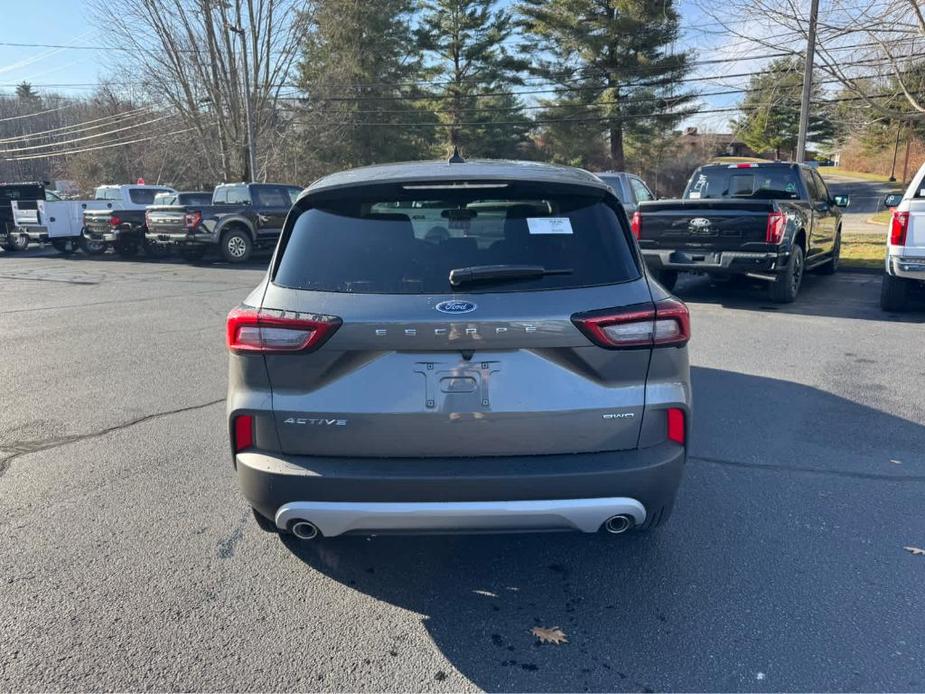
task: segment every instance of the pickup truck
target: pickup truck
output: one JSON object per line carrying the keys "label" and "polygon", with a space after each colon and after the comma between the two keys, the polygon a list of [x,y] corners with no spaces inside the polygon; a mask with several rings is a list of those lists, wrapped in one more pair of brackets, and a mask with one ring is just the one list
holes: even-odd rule
{"label": "pickup truck", "polygon": [[146,239],[149,244],[169,245],[179,248],[182,255],[191,260],[201,258],[210,247],[216,247],[224,260],[233,263],[245,262],[256,248],[274,246],[279,238],[286,216],[302,188],[294,185],[261,183],[238,183],[216,185],[209,205],[196,204],[153,206],[148,209]]}
{"label": "pickup truck", "polygon": [[46,199],[27,201],[13,201],[11,205],[14,225],[19,235],[25,235],[31,243],[40,244],[49,243],[62,254],[69,255],[79,249],[91,255],[103,253],[106,249],[104,244],[88,240],[83,233],[84,228],[83,215],[87,209],[106,208],[107,202],[98,200],[63,200],[46,190]]}
{"label": "pickup truck", "polygon": [[174,189],[163,186],[140,185],[107,185],[98,187],[95,192],[95,199],[107,201],[107,209],[87,210],[83,216],[85,237],[90,241],[103,245],[103,250],[111,245],[120,256],[128,258],[135,256],[145,243],[145,216],[146,208],[153,203],[156,195],[163,193],[175,193]]}
{"label": "pickup truck", "polygon": [[21,251],[27,248],[30,241],[29,236],[18,229],[15,223],[12,203],[16,202],[22,209],[36,208],[36,201],[48,199],[57,200],[57,196],[52,191],[47,191],[43,182],[25,182],[21,183],[8,183],[0,184],[0,247],[8,251]]}
{"label": "pickup truck", "polygon": [[884,202],[886,207],[892,208],[890,227],[887,239],[887,251],[881,289],[881,306],[884,310],[893,312],[902,311],[908,308],[910,293],[914,288],[925,289],[925,164],[915,175],[905,193],[888,195]]}
{"label": "pickup truck", "polygon": [[680,271],[726,276],[743,275],[769,282],[771,300],[781,304],[796,300],[805,270],[816,269],[825,273],[835,273],[839,263],[841,236],[841,208],[849,205],[848,196],[833,196],[818,173],[805,165],[783,162],[708,165],[698,168],[689,180],[682,199],[642,202],[633,216],[631,226],[647,265],[666,288],[672,289]]}

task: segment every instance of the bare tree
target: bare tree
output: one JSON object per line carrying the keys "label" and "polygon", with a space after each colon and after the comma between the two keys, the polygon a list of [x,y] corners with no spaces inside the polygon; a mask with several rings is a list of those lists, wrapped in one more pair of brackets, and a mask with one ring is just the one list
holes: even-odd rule
{"label": "bare tree", "polygon": [[[250,98],[254,116],[255,142],[260,143],[266,135],[268,142],[279,137],[281,96],[288,85],[307,17],[299,0],[91,0],[91,10],[117,60],[123,80],[137,82],[149,99],[178,113],[203,165],[215,178],[227,181],[266,177],[268,162],[274,153],[271,147],[258,151],[258,172],[247,172],[245,149],[247,133],[244,120],[244,98]],[[241,42],[229,32],[229,26],[244,27],[250,94],[245,96]]]}
{"label": "bare tree", "polygon": [[[925,9],[921,0],[829,0],[820,11],[815,66],[828,82],[840,87],[843,94],[863,105],[874,119],[925,120],[925,96],[922,92],[922,59],[925,40]],[[779,56],[782,51],[797,54],[805,50],[809,16],[808,3],[800,0],[728,0],[721,5],[703,0],[699,7],[727,32],[757,46],[772,50]]]}

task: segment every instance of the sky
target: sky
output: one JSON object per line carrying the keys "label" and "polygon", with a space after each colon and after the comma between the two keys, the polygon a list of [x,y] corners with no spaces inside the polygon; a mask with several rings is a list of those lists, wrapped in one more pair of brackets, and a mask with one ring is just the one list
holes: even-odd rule
{"label": "sky", "polygon": [[[10,43],[74,45],[87,47],[98,43],[99,30],[90,20],[90,13],[87,0],[0,0],[0,93],[12,93],[16,85],[24,80],[33,84],[40,92],[49,89],[64,94],[80,95],[90,93],[92,88],[59,86],[73,84],[95,84],[108,74],[106,51],[16,46],[2,45]],[[718,25],[698,9],[695,0],[681,0],[679,5],[682,15],[683,37],[678,48],[696,48],[698,60],[721,58],[735,58],[737,62],[699,67],[694,74],[709,75],[746,72],[759,69],[768,61],[745,59],[751,48],[734,37],[723,36]],[[706,130],[721,131],[729,129],[727,125],[734,113],[720,113],[695,117],[685,125],[696,125]],[[703,91],[719,91],[744,85],[748,78],[694,83]],[[734,106],[742,95],[704,97],[705,108],[728,108]],[[755,53],[764,53],[767,49],[756,49]]]}

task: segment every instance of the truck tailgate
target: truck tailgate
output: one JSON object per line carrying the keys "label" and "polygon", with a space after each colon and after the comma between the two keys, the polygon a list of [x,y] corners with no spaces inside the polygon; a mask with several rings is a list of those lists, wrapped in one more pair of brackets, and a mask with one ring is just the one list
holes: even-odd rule
{"label": "truck tailgate", "polygon": [[639,207],[640,223],[639,243],[641,248],[708,249],[717,251],[734,250],[749,250],[748,244],[766,244],[768,216],[775,208],[773,201],[767,200],[666,200],[641,203]]}
{"label": "truck tailgate", "polygon": [[148,234],[174,234],[186,232],[186,214],[188,209],[193,210],[194,208],[182,206],[148,206],[146,218]]}

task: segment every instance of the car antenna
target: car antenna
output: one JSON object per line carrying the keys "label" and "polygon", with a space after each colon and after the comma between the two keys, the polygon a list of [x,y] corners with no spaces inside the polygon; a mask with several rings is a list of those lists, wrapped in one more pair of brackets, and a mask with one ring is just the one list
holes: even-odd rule
{"label": "car antenna", "polygon": [[453,155],[448,159],[448,163],[451,164],[465,163],[464,158],[460,154],[458,146],[454,146]]}

